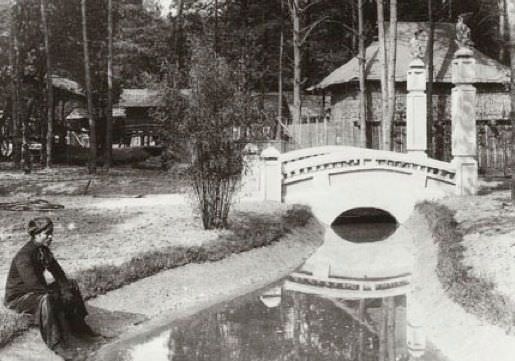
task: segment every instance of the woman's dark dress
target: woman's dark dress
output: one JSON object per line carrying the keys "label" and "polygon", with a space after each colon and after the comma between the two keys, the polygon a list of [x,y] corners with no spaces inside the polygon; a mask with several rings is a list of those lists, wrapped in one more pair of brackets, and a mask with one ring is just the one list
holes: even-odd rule
{"label": "woman's dark dress", "polygon": [[[11,264],[6,283],[5,306],[20,313],[27,313],[34,316],[34,321],[39,327],[44,341],[52,350],[66,335],[68,326],[85,327],[84,317],[87,313],[80,291],[75,281],[67,278],[64,272],[48,247],[29,241],[18,251]],[[49,271],[56,280],[48,285],[43,274],[45,270]]]}

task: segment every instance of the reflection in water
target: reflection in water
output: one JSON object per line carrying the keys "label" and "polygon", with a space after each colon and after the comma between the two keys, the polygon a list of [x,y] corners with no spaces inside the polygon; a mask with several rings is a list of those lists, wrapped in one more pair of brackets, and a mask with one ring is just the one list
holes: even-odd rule
{"label": "reflection in water", "polygon": [[[166,340],[167,351],[160,351],[161,356],[165,355],[169,361],[315,361],[319,360],[330,361],[400,361],[409,359],[408,353],[419,356],[425,353],[425,338],[411,311],[408,331],[406,296],[392,296],[389,288],[375,288],[376,293],[367,295],[375,298],[357,299],[361,296],[338,291],[307,294],[289,287],[290,280],[283,285],[271,288],[258,295],[250,295],[243,300],[230,302],[215,310],[207,311],[175,323],[171,330],[162,334],[154,344],[161,348],[162,341]],[[330,281],[320,287],[333,290],[335,281],[329,276],[348,277],[358,281],[361,274],[374,275],[374,279],[365,277],[366,282],[377,282],[397,275],[395,266],[385,262],[385,267],[379,267],[385,253],[395,254],[395,247],[399,247],[398,242],[368,243],[388,238],[396,231],[397,223],[380,212],[373,213],[373,217],[368,219],[362,208],[343,214],[326,234],[326,249],[323,245],[312,258],[316,265],[308,274],[317,281]],[[133,361],[141,361],[149,359],[138,355],[150,355],[152,341],[132,348],[131,355]],[[349,242],[334,242],[327,236],[335,233],[352,242],[365,242],[370,244],[355,245]],[[353,261],[360,261],[351,268],[341,266]],[[323,267],[325,272],[315,271]]]}
{"label": "reflection in water", "polygon": [[235,306],[230,304],[220,310],[191,318],[176,325],[170,334],[169,345],[169,361],[232,360],[260,360],[264,361],[287,360],[378,360],[390,361],[407,359],[405,322],[406,314],[405,297],[364,300],[351,300],[335,299],[283,290],[281,301],[277,307],[268,307],[257,297],[244,304]]}

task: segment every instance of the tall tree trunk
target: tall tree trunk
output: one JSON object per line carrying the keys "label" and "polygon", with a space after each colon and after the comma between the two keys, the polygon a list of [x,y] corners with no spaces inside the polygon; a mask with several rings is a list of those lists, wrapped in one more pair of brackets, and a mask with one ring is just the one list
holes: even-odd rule
{"label": "tall tree trunk", "polygon": [[380,142],[379,148],[386,149],[385,144],[385,140],[386,125],[388,114],[388,93],[387,80],[388,76],[387,59],[386,38],[385,33],[384,10],[384,0],[377,0],[377,20],[378,30],[379,52],[380,53],[379,60],[381,72],[380,82],[381,84],[381,111],[382,139]]}
{"label": "tall tree trunk", "polygon": [[54,134],[53,126],[54,122],[54,98],[52,80],[52,71],[53,73],[49,40],[49,31],[47,17],[47,0],[41,0],[40,5],[42,24],[42,29],[44,37],[44,41],[46,61],[46,80],[47,102],[47,122],[46,145],[46,155],[45,164],[47,168],[50,168],[52,164],[52,153]]}
{"label": "tall tree trunk", "polygon": [[[351,18],[352,24],[351,23],[352,29],[355,29],[359,27],[359,25],[357,21],[357,18],[359,18],[359,10],[355,9],[358,7],[356,3],[354,1],[350,1],[350,9],[352,16],[352,20]],[[359,33],[353,32],[352,33],[352,54],[360,53],[359,52]],[[358,13],[358,16],[354,15]]]}
{"label": "tall tree trunk", "polygon": [[363,5],[363,0],[358,0],[358,38],[359,36],[358,44],[359,52],[358,56],[359,62],[359,76],[360,98],[360,139],[361,147],[367,148],[366,130],[367,124],[367,100],[366,77],[365,70],[366,72],[366,56],[364,28]]}
{"label": "tall tree trunk", "polygon": [[499,16],[499,27],[498,31],[499,33],[499,37],[501,40],[501,45],[499,51],[499,59],[503,64],[506,59],[506,43],[507,39],[506,24],[506,0],[498,0]]}
{"label": "tall tree trunk", "polygon": [[214,49],[215,55],[218,54],[218,0],[215,0],[214,3]]}
{"label": "tall tree trunk", "polygon": [[511,72],[510,92],[511,104],[511,108],[510,115],[512,132],[511,147],[511,172],[512,176],[511,189],[511,195],[512,203],[515,207],[515,0],[506,0],[506,7],[509,35],[510,64]]}
{"label": "tall tree trunk", "polygon": [[428,41],[427,45],[428,61],[427,88],[426,92],[427,106],[427,120],[426,124],[427,144],[428,155],[436,158],[437,149],[433,149],[433,101],[432,97],[433,93],[433,75],[434,61],[433,57],[434,39],[434,33],[435,25],[433,19],[433,15],[432,0],[428,0],[428,7],[429,29]]}
{"label": "tall tree trunk", "polygon": [[105,151],[104,155],[106,168],[110,169],[112,162],[112,153],[113,133],[112,129],[113,125],[113,119],[112,115],[113,111],[113,88],[112,84],[113,74],[113,30],[112,7],[112,0],[108,0],[107,8],[108,16],[108,35],[107,33],[108,40],[107,69],[107,82],[108,86],[107,93],[106,120]]}
{"label": "tall tree trunk", "polygon": [[283,24],[284,0],[280,0],[281,2],[281,12],[280,33],[279,54],[278,85],[278,115],[276,129],[275,140],[281,140],[281,134],[283,119],[282,109],[283,99],[283,66],[284,44],[284,29]]}
{"label": "tall tree trunk", "polygon": [[395,103],[396,103],[395,79],[396,75],[396,56],[397,34],[397,0],[390,0],[390,13],[389,36],[388,68],[388,114],[386,122],[385,120],[384,144],[386,150],[393,150],[392,142],[393,134],[393,130],[396,111]]}
{"label": "tall tree trunk", "polygon": [[177,5],[177,13],[173,21],[172,29],[173,31],[172,36],[173,34],[173,44],[175,56],[176,66],[176,70],[179,71],[181,67],[182,61],[182,57],[179,49],[180,45],[179,39],[182,33],[182,16],[184,5],[184,0],[178,0]]}
{"label": "tall tree trunk", "polygon": [[82,29],[83,45],[84,66],[86,87],[87,103],[89,123],[90,133],[90,141],[89,148],[90,146],[89,159],[89,172],[92,174],[96,173],[97,150],[96,137],[96,127],[94,115],[90,69],[90,65],[88,45],[87,21],[86,4],[86,0],[81,0]]}
{"label": "tall tree trunk", "polygon": [[12,63],[12,71],[13,71],[11,84],[12,90],[12,117],[13,157],[15,168],[17,169],[21,168],[22,150],[21,138],[20,95],[21,80],[20,79],[20,70],[18,33],[17,14],[17,1],[11,1],[11,26],[10,33],[12,53],[10,56],[10,60]]}
{"label": "tall tree trunk", "polygon": [[293,0],[292,12],[293,32],[293,44],[294,66],[293,96],[293,118],[292,122],[293,130],[293,137],[300,147],[301,145],[301,123],[302,119],[301,110],[301,68],[301,61],[300,16],[298,12],[299,8],[299,0]]}

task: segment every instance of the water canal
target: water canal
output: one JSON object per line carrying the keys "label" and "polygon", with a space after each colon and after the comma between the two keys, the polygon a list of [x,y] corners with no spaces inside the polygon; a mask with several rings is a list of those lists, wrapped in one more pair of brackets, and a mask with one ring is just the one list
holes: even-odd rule
{"label": "water canal", "polygon": [[164,332],[145,342],[133,346],[124,356],[125,361],[234,361],[238,360],[261,361],[318,360],[381,361],[418,360],[440,360],[425,351],[425,341],[408,321],[407,297],[411,263],[409,250],[403,241],[406,231],[389,215],[373,209],[360,209],[343,215],[327,230],[324,245],[296,272],[268,288],[175,322]]}

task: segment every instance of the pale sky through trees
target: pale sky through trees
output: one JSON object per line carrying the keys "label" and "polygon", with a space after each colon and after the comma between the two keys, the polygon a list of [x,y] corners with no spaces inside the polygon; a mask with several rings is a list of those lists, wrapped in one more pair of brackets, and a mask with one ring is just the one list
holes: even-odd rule
{"label": "pale sky through trees", "polygon": [[158,0],[158,1],[161,5],[163,15],[168,13],[170,4],[172,0]]}

